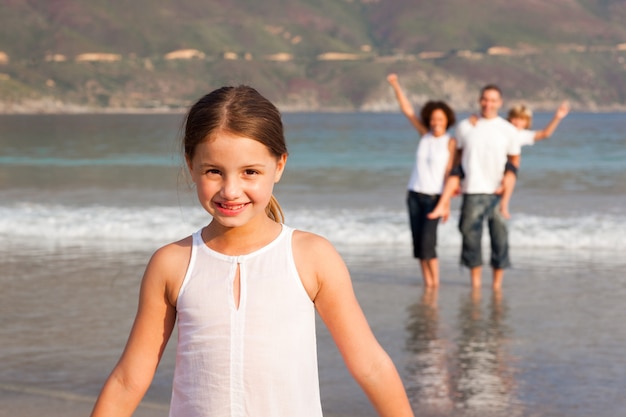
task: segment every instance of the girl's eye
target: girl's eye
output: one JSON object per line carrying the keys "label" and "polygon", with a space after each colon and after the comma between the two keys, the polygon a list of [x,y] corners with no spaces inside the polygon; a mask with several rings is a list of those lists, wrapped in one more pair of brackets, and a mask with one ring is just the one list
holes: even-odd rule
{"label": "girl's eye", "polygon": [[248,175],[254,175],[258,174],[258,171],[251,169],[249,169],[245,171],[245,174]]}
{"label": "girl's eye", "polygon": [[216,169],[207,169],[205,172],[205,174],[209,174],[218,175],[220,174],[220,171]]}

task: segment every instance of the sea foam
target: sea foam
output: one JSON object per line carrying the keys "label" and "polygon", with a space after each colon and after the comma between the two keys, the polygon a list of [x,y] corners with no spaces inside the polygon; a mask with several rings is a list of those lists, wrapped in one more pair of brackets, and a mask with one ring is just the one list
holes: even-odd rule
{"label": "sea foam", "polygon": [[[56,204],[16,203],[12,205],[0,206],[0,235],[3,241],[28,240],[42,243],[96,245],[124,243],[124,245],[163,244],[185,237],[210,221],[210,217],[200,207],[184,206],[167,206],[127,207],[98,205],[86,206],[68,206]],[[589,214],[569,217],[546,217],[516,213],[509,222],[510,240],[515,247],[524,248],[591,249],[620,250],[626,249],[625,229],[626,219],[618,214],[610,215]],[[286,210],[286,223],[293,227],[322,235],[337,245],[411,245],[411,240],[406,211],[368,208],[364,209],[302,209]],[[458,213],[453,212],[449,220],[440,224],[437,244],[441,247],[457,247],[462,242],[457,228]],[[488,244],[488,233],[485,226],[483,243]]]}

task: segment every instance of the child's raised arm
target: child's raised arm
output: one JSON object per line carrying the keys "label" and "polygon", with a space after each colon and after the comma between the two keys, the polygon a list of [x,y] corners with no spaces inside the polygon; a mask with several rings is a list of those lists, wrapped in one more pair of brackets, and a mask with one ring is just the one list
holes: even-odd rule
{"label": "child's raised arm", "polygon": [[558,108],[553,117],[546,127],[542,130],[537,131],[533,140],[538,141],[549,138],[554,132],[563,118],[565,118],[568,114],[570,109],[568,101],[563,101]]}
{"label": "child's raised arm", "polygon": [[94,407],[91,417],[112,417],[131,416],[143,397],[150,385],[164,350],[174,327],[176,316],[175,304],[178,288],[174,283],[182,281],[190,255],[190,243],[180,242],[163,247],[154,254],[147,267],[142,280],[136,317],[123,354],[105,384]]}
{"label": "child's raised arm", "polygon": [[338,348],[349,371],[363,390],[380,416],[391,417],[414,416],[402,382],[393,362],[377,341],[355,296],[347,267],[333,246],[325,238],[305,232],[295,232],[294,237],[294,254],[299,273],[307,290]]}
{"label": "child's raised arm", "polygon": [[397,100],[400,106],[401,111],[410,122],[421,135],[425,135],[428,131],[428,127],[424,125],[420,119],[415,113],[414,109],[412,105],[404,93],[399,83],[397,75],[398,74],[392,73],[387,76],[388,83],[392,86]]}

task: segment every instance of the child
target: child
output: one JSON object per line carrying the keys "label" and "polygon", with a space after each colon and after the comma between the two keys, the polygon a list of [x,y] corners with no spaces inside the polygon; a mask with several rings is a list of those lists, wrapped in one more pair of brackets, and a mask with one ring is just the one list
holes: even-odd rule
{"label": "child", "polygon": [[[557,109],[552,119],[544,129],[535,131],[530,129],[532,125],[532,111],[523,105],[517,105],[511,108],[508,113],[507,120],[517,128],[520,134],[519,138],[520,146],[531,146],[537,142],[551,137],[563,118],[565,118],[569,112],[569,102],[563,101]],[[510,200],[516,183],[516,175],[511,171],[506,171],[503,179],[501,205],[501,212],[504,217],[508,219],[511,217],[508,209]]]}
{"label": "child", "polygon": [[221,87],[202,98],[188,111],[183,142],[185,159],[201,205],[212,217],[211,222],[191,236],[158,249],[148,264],[142,281],[137,315],[124,352],[105,384],[93,410],[92,417],[131,416],[148,388],[174,326],[178,321],[178,339],[170,416],[181,417],[212,416],[261,416],[284,417],[321,416],[315,333],[315,309],[319,313],[334,339],[349,370],[381,416],[413,416],[400,378],[392,361],[376,340],[355,297],[347,268],[333,246],[322,237],[283,225],[283,214],[271,191],[282,175],[288,158],[281,117],[276,107],[251,87]]}
{"label": "child", "polygon": [[419,118],[415,113],[413,107],[401,88],[396,74],[389,74],[387,80],[393,88],[402,112],[411,123],[421,136],[417,149],[412,173],[408,185],[407,202],[412,233],[414,257],[420,260],[422,275],[425,287],[439,287],[439,268],[437,255],[435,250],[439,218],[431,219],[427,218],[427,214],[431,212],[438,202],[444,183],[450,172],[456,152],[456,140],[448,134],[448,130],[455,122],[455,115],[451,108],[444,102],[438,101],[429,101],[422,107]]}
{"label": "child", "polygon": [[[510,109],[508,113],[507,120],[519,130],[519,134],[518,139],[520,146],[526,146],[533,145],[534,143],[551,137],[563,118],[568,115],[570,107],[568,101],[563,101],[557,109],[552,119],[544,129],[535,131],[530,129],[532,122],[532,111],[523,105],[517,105]],[[455,195],[456,191],[460,185],[461,180],[459,176],[451,176],[452,181],[446,183],[439,203],[428,217],[433,218],[442,217],[445,222],[449,216],[449,209],[450,199]],[[508,209],[511,197],[515,187],[516,181],[516,174],[511,170],[505,170],[505,172],[499,192],[502,195],[500,205],[500,212],[506,219],[510,219],[510,213]],[[474,114],[469,117],[471,123],[475,126],[480,116]]]}

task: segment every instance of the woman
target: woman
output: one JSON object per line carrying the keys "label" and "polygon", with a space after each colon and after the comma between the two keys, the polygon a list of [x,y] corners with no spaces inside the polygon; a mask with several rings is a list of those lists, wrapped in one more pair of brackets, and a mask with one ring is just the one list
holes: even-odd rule
{"label": "woman", "polygon": [[414,257],[419,259],[425,287],[439,287],[439,268],[436,249],[437,226],[440,218],[430,219],[426,215],[431,212],[437,204],[445,182],[452,168],[456,151],[456,140],[448,134],[448,130],[455,122],[455,114],[448,104],[442,101],[429,101],[422,107],[419,119],[415,113],[413,107],[400,86],[397,75],[392,73],[388,75],[387,80],[393,88],[402,112],[421,136],[416,152],[414,167],[408,185],[408,194],[407,199],[413,242]]}

